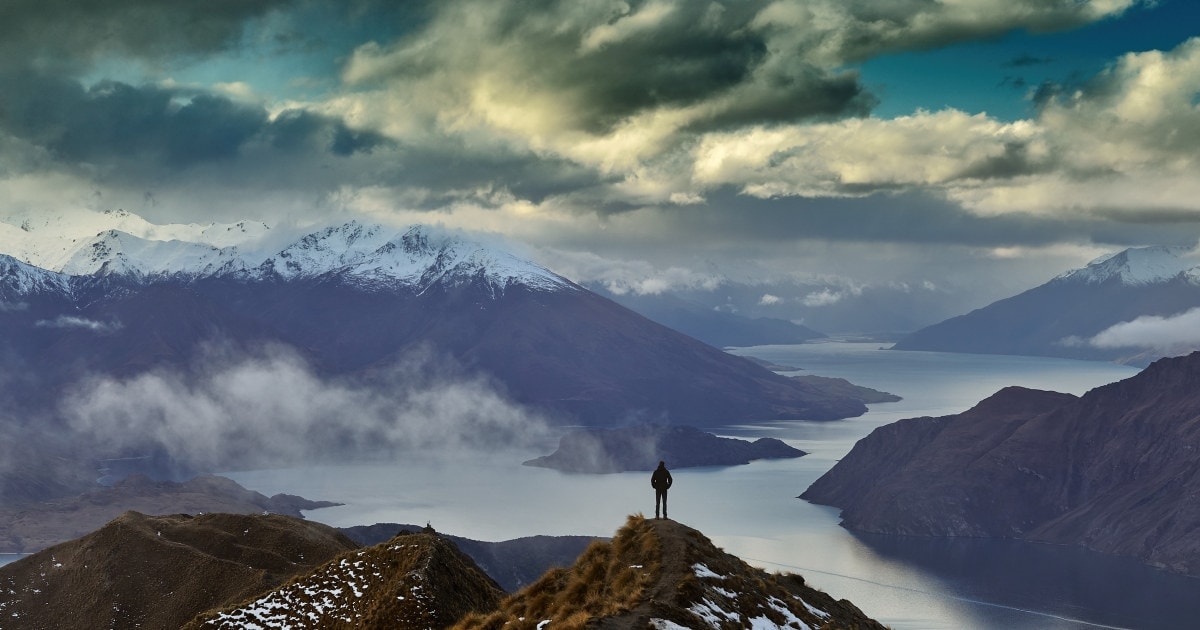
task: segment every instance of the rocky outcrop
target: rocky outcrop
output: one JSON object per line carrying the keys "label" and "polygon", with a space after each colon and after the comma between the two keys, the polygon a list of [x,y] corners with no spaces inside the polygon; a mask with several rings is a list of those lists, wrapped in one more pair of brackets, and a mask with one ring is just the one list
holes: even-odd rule
{"label": "rocky outcrop", "polygon": [[383,543],[342,554],[291,582],[253,599],[225,609],[206,613],[184,626],[184,630],[264,628],[352,628],[390,630],[446,628],[470,612],[485,612],[495,608],[505,593],[451,542],[428,528],[420,533],[404,532]]}
{"label": "rocky outcrop", "polygon": [[883,630],[883,626],[846,600],[838,600],[807,585],[802,577],[790,574],[768,574],[717,548],[701,532],[671,520],[649,520],[636,515],[608,542],[596,542],[570,567],[549,571],[542,579],[505,600],[495,613],[471,615],[454,627],[458,629],[563,627],[611,629],[640,628],[831,628]]}
{"label": "rocky outcrop", "polygon": [[[597,538],[592,536],[531,536],[496,542],[474,540],[450,534],[439,533],[473,559],[478,566],[508,592],[513,592],[535,581],[551,568],[569,566]],[[365,546],[375,545],[388,540],[399,532],[421,530],[417,526],[392,523],[377,523],[373,525],[338,528],[354,541]]]}
{"label": "rocky outcrop", "polygon": [[561,438],[558,449],[552,454],[524,462],[528,466],[551,468],[566,472],[605,473],[654,470],[660,461],[665,461],[672,468],[740,465],[758,459],[798,458],[806,453],[774,438],[763,438],[753,441],[719,437],[692,427],[644,425],[619,429],[588,429],[568,433]]}
{"label": "rocky outcrop", "polygon": [[392,630],[440,628],[515,628],[561,627],[618,628],[672,627],[813,628],[883,630],[855,605],[812,588],[798,575],[768,574],[723,551],[696,530],[673,521],[632,516],[611,540],[596,540],[573,562],[548,572],[510,597],[449,539],[427,527],[418,532],[404,531],[381,543],[363,548],[326,526],[280,515],[146,516],[131,512],[89,535],[0,568],[0,615],[4,629],[143,628],[373,628]]}
{"label": "rocky outcrop", "polygon": [[965,413],[939,418],[915,418],[881,427],[855,445],[851,452],[800,496],[805,500],[842,507],[845,527],[870,532],[931,536],[974,536],[1014,538],[1084,546],[1099,551],[1129,556],[1178,572],[1200,576],[1200,470],[1195,466],[1200,450],[1200,352],[1188,356],[1159,360],[1134,377],[1092,390],[1081,397],[1014,387],[1004,389]]}

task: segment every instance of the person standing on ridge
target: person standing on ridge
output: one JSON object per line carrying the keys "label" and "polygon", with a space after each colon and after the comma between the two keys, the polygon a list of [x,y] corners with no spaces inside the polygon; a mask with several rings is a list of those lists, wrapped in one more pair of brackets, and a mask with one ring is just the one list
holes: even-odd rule
{"label": "person standing on ridge", "polygon": [[651,484],[655,491],[655,518],[659,519],[659,506],[661,502],[662,518],[667,518],[667,492],[673,483],[672,476],[665,466],[665,462],[660,461],[657,468],[653,473],[651,479]]}

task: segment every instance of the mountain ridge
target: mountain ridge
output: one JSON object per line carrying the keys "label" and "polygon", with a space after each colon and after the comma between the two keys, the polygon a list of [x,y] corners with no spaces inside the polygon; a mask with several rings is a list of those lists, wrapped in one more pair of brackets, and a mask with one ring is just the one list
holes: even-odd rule
{"label": "mountain ridge", "polygon": [[1200,478],[1193,463],[1200,446],[1200,351],[1183,357],[1160,359],[1133,377],[1094,389],[1081,396],[1012,387],[1003,389],[966,412],[949,417],[907,419],[874,430],[800,496],[807,501],[841,507],[845,527],[868,532],[922,536],[966,536],[1012,538],[1084,546],[1097,551],[1134,557],[1147,564],[1190,575],[1200,575],[1200,507],[1193,499],[1200,491]]}
{"label": "mountain ridge", "polygon": [[921,329],[898,340],[893,349],[1042,356],[1121,362],[1144,366],[1155,359],[1196,349],[1159,334],[1152,339],[1127,339],[1124,345],[1110,341],[1098,342],[1105,333],[1148,317],[1170,320],[1200,307],[1200,259],[1194,249],[1179,247],[1133,248],[1094,260],[1085,267],[1068,271],[1037,287]]}
{"label": "mountain ridge", "polygon": [[289,517],[217,514],[149,517],[130,511],[89,535],[0,567],[0,614],[10,628],[111,628],[121,630],[142,627],[229,628],[459,628],[564,628],[697,627],[809,628],[880,630],[885,628],[853,604],[808,586],[801,575],[767,573],[720,549],[698,531],[678,522],[630,516],[610,540],[596,540],[568,565],[552,568],[531,584],[501,600],[503,593],[450,539],[430,528],[403,532],[370,547],[362,547],[326,526]]}

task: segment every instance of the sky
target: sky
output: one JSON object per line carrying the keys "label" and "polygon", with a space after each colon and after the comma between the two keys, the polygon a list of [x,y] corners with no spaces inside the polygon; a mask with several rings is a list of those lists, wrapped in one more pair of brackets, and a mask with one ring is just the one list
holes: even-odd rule
{"label": "sky", "polygon": [[558,273],[620,293],[692,292],[742,312],[796,318],[853,297],[908,294],[934,318],[1015,294],[1101,255],[1136,245],[1196,245],[1200,230],[1200,8],[1191,0],[737,0],[563,1],[541,0],[211,0],[200,4],[147,0],[6,0],[0,8],[0,216],[66,216],[77,210],[126,209],[157,223],[261,220],[273,225],[302,225],[362,217],[399,225],[427,223],[505,234]]}

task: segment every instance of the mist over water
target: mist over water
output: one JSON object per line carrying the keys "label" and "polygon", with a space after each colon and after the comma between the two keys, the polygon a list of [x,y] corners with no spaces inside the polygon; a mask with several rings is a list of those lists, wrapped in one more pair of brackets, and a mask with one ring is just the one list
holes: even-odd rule
{"label": "mist over water", "polygon": [[[901,402],[874,405],[863,417],[831,422],[776,422],[728,427],[714,432],[729,437],[777,437],[812,454],[798,459],[755,462],[747,466],[673,470],[676,482],[669,496],[669,516],[703,532],[722,548],[764,569],[800,573],[812,585],[849,600],[894,629],[1078,629],[1102,627],[1186,628],[1200,617],[1200,581],[1167,574],[1128,560],[1070,548],[1006,541],[964,540],[947,541],[856,535],[838,526],[838,509],[813,505],[795,498],[873,428],[901,418],[959,413],[1003,387],[1017,385],[1077,394],[1136,374],[1136,369],[1104,363],[1023,357],[883,351],[878,344],[824,343],[795,346],[767,346],[734,350],[780,364],[804,368],[804,373],[839,377],[905,397]],[[344,506],[308,512],[307,518],[337,526],[392,522],[434,526],[437,530],[482,540],[502,540],[538,534],[611,536],[628,514],[654,511],[648,472],[583,475],[522,466],[521,461],[553,451],[557,437],[549,435],[543,442],[445,454],[429,449],[397,456],[392,462],[357,466],[320,466],[227,473],[244,485],[264,493],[289,492],[311,498],[346,502]]]}
{"label": "mist over water", "polygon": [[292,348],[277,343],[249,352],[212,344],[189,366],[154,369],[129,378],[97,377],[78,385],[59,406],[73,433],[110,457],[161,451],[173,461],[194,469],[283,466],[316,461],[359,461],[382,458],[390,460],[409,452],[464,450],[468,451],[541,441],[549,431],[544,419],[507,399],[496,385],[482,375],[469,373],[448,358],[426,349],[414,350],[395,363],[362,376],[332,377],[321,375]]}

